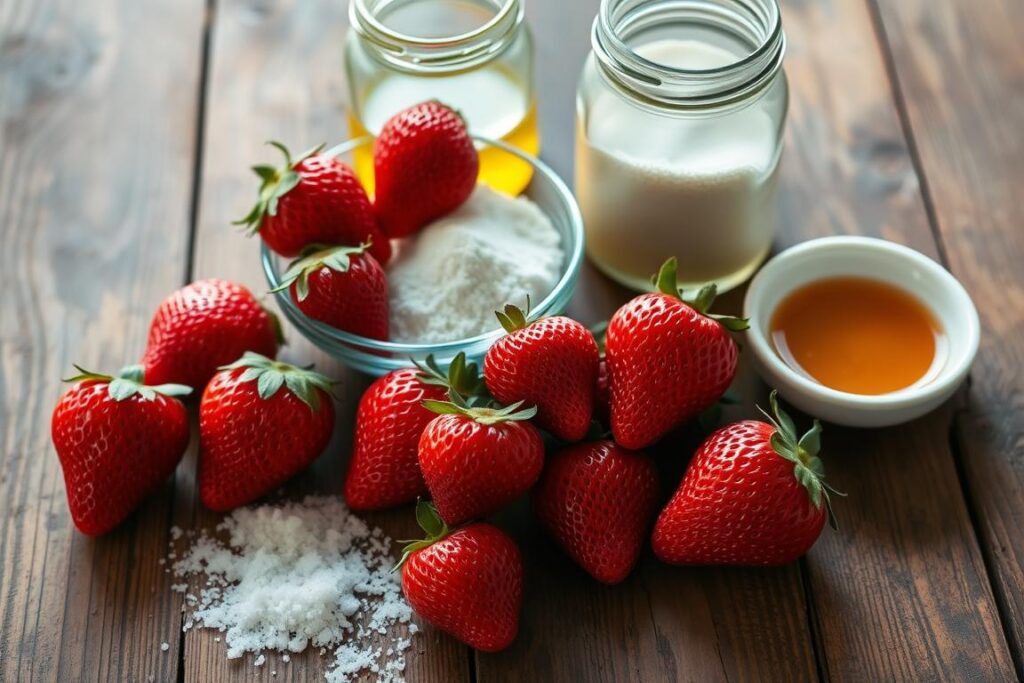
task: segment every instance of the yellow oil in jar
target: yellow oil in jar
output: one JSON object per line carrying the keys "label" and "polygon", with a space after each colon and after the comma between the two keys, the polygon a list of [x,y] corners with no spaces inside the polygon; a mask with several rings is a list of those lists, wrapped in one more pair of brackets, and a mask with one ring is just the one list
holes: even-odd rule
{"label": "yellow oil in jar", "polygon": [[[489,66],[484,68],[451,75],[430,76],[390,73],[366,86],[362,97],[361,118],[350,112],[349,123],[353,137],[375,136],[391,116],[405,108],[426,100],[435,99],[458,110],[467,121],[470,131],[474,134],[503,141],[533,155],[538,154],[540,145],[535,101],[528,95],[529,87],[500,66]],[[519,194],[528,184],[532,176],[532,169],[529,164],[501,149],[485,146],[480,149],[480,181],[497,190],[513,195]],[[369,193],[374,192],[373,164],[370,146],[362,146],[354,154],[355,171]]]}

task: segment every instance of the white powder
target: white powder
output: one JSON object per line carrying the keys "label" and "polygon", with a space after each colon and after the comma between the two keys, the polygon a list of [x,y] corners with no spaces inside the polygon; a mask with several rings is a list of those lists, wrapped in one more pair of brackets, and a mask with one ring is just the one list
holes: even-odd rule
{"label": "white powder", "polygon": [[389,265],[390,323],[392,341],[430,343],[453,341],[489,332],[499,327],[493,312],[509,302],[525,307],[527,294],[535,305],[550,293],[562,273],[564,257],[560,236],[546,215],[525,196],[514,199],[479,185],[471,197],[454,212],[436,221],[398,247],[398,252]]}
{"label": "white powder", "polygon": [[[354,516],[337,497],[308,497],[302,502],[237,509],[216,528],[228,539],[227,543],[202,532],[172,569],[178,577],[203,577],[196,604],[190,604],[184,630],[194,625],[224,631],[228,658],[241,657],[245,652],[257,653],[254,666],[261,666],[268,660],[263,651],[300,652],[311,646],[333,652],[334,660],[326,678],[333,683],[344,683],[363,671],[375,674],[380,681],[400,682],[405,665],[404,653],[410,646],[411,610],[400,594],[399,574],[391,574],[390,539]],[[280,661],[289,662],[288,653]]]}
{"label": "white powder", "polygon": [[[577,129],[576,160],[576,190],[586,229],[588,255],[602,270],[635,289],[649,289],[649,279],[669,255],[678,258],[680,284],[687,288],[715,280],[721,290],[745,279],[769,251],[774,233],[778,118],[772,113],[784,107],[784,97],[777,87],[751,106],[713,116],[667,117],[636,107],[610,88],[597,91]],[[696,69],[717,68],[743,57],[711,44],[692,40],[661,39],[635,47],[638,53],[654,62]]]}

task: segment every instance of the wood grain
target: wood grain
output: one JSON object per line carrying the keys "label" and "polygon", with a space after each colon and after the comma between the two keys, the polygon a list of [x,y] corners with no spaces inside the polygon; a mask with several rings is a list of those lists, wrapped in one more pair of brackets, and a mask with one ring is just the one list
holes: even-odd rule
{"label": "wood grain", "polygon": [[[254,163],[277,162],[276,153],[263,142],[278,139],[298,151],[322,142],[336,143],[348,137],[344,106],[345,95],[342,47],[347,28],[346,4],[335,0],[225,0],[218,4],[212,34],[200,206],[194,256],[194,277],[224,277],[244,283],[259,296],[268,290],[260,265],[258,239],[247,240],[230,222],[246,212],[257,194],[258,181],[249,168]],[[288,344],[281,357],[304,365],[313,362],[331,377],[340,380],[336,438],[317,462],[287,487],[288,497],[314,492],[340,495],[352,430],[352,415],[369,380],[349,371],[310,344],[295,330],[287,329]],[[291,681],[322,680],[330,658],[311,651],[291,656],[289,665],[268,652],[268,663],[256,670],[252,656],[227,662],[223,642],[214,642],[214,632],[193,630],[185,637],[185,681],[238,680]],[[469,679],[469,653],[465,647],[419,621],[421,629],[407,654],[406,678],[410,681],[457,681]],[[410,508],[366,516],[393,538],[414,538],[420,535]],[[192,488],[182,485],[175,512],[181,523],[210,528],[220,517],[203,511],[191,495]],[[193,478],[194,466],[181,471],[184,480]]]}
{"label": "wood grain", "polygon": [[[850,495],[836,504],[842,525],[840,533],[826,533],[804,562],[823,672],[829,680],[1009,680],[1013,673],[995,605],[961,491],[948,441],[950,412],[948,408],[907,425],[884,430],[850,430],[828,427],[824,436],[826,464],[832,484]],[[881,236],[938,256],[920,192],[867,6],[859,0],[782,3],[789,44],[787,64],[793,96],[782,182],[781,242],[783,246],[823,234],[848,233]]]}
{"label": "wood grain", "polygon": [[982,324],[981,346],[964,409],[957,416],[955,435],[978,526],[1016,658],[1018,675],[1024,675],[1021,651],[1024,638],[1024,395],[1021,391],[1024,362],[1024,242],[1022,235],[1024,164],[1024,48],[1018,34],[1024,22],[1024,4],[1010,0],[990,0],[972,5],[946,0],[933,1],[878,1],[880,24],[888,41],[907,123],[913,132],[918,162],[927,179],[929,208],[950,269],[966,286],[979,310]]}
{"label": "wood grain", "polygon": [[144,680],[146,676],[173,681],[177,667],[178,602],[156,560],[167,550],[171,489],[169,484],[116,532],[95,541],[75,532],[67,511],[62,475],[49,438],[49,416],[72,362],[109,372],[136,360],[143,346],[151,311],[166,292],[180,284],[186,257],[202,12],[200,0],[167,0],[141,5],[134,1],[10,1],[0,4],[0,264],[4,293],[0,314],[0,680]]}
{"label": "wood grain", "polygon": [[[1024,422],[1021,397],[1024,319],[1020,185],[1024,177],[1024,53],[1015,28],[1024,24],[1024,5],[1007,0],[968,4],[947,0],[783,0],[792,101],[781,187],[779,248],[822,234],[850,233],[883,236],[944,260],[978,302],[985,332],[970,391],[932,415],[902,427],[868,431],[827,427],[824,439],[830,481],[851,495],[837,504],[843,530],[827,533],[802,563],[772,571],[672,568],[645,554],[637,571],[620,588],[600,588],[564,557],[533,523],[523,502],[497,517],[524,547],[528,590],[521,635],[512,649],[499,655],[475,655],[447,636],[425,626],[408,656],[410,681],[523,680],[1011,680],[1020,674],[1024,616]],[[228,224],[245,211],[256,190],[248,165],[274,158],[262,141],[279,138],[295,148],[346,137],[341,49],[346,29],[345,3],[338,0],[214,0],[210,16],[203,1],[8,0],[0,5],[0,277],[6,294],[0,307],[0,680],[322,680],[327,660],[311,653],[253,668],[251,657],[228,663],[215,634],[194,630],[180,637],[180,600],[157,561],[167,551],[169,524],[206,528],[218,521],[194,499],[195,452],[175,477],[122,528],[104,539],[90,540],[73,531],[48,430],[50,408],[61,390],[55,380],[75,362],[110,371],[140,355],[151,310],[167,292],[192,277],[227,276],[264,293],[256,241],[246,241]],[[536,76],[545,159],[565,178],[572,178],[574,94],[597,0],[527,1],[537,52]],[[285,359],[316,365],[341,381],[336,439],[314,466],[286,487],[286,496],[339,492],[356,402],[367,383],[291,332]],[[588,323],[604,318],[629,296],[587,266],[570,313]],[[192,178],[205,21],[212,28],[201,175]],[[658,450],[668,495],[699,435],[690,430]],[[736,383],[746,401],[727,415],[745,418],[767,390],[745,364]],[[394,538],[415,534],[410,509],[369,516]],[[188,254],[192,180],[200,190],[194,252]],[[723,297],[724,310],[739,310],[742,290]]]}

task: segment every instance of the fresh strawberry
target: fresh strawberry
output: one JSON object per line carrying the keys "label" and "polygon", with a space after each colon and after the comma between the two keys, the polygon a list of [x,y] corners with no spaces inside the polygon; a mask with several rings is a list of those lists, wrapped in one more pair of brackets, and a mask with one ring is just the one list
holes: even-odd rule
{"label": "fresh strawberry", "polygon": [[521,403],[498,409],[487,407],[468,407],[465,403],[428,401],[423,404],[431,410],[440,414],[427,425],[419,441],[418,458],[427,487],[442,518],[450,524],[458,524],[467,520],[492,514],[525,492],[537,481],[543,466],[544,449],[540,433],[527,421],[536,414],[535,408],[521,409]]}
{"label": "fresh strawberry", "polygon": [[425,620],[475,649],[488,652],[497,652],[509,646],[517,635],[523,588],[523,566],[520,552],[514,541],[498,528],[486,523],[475,523],[450,532],[430,503],[421,502],[417,506],[416,517],[429,538],[408,544],[399,565],[402,569],[402,590],[411,607]]}
{"label": "fresh strawberry", "polygon": [[247,350],[273,358],[282,339],[279,322],[273,314],[263,308],[247,288],[239,284],[217,279],[195,281],[172,293],[159,306],[151,323],[143,361],[145,380],[151,384],[180,383],[201,391],[219,367],[236,360]]}
{"label": "fresh strawberry", "polygon": [[71,516],[78,529],[87,535],[101,535],[115,528],[153,491],[172,473],[186,450],[190,436],[187,413],[181,402],[174,397],[188,394],[192,389],[181,385],[144,386],[141,366],[126,367],[117,378],[86,371],[75,365],[80,374],[65,381],[77,383],[59,399],[52,416],[51,434],[63,471]]}
{"label": "fresh strawberry", "polygon": [[274,490],[311,463],[325,448],[333,431],[334,417],[330,380],[318,373],[247,352],[243,357],[217,373],[207,386],[201,401],[199,418],[200,452],[198,475],[200,499],[205,506],[214,511],[226,511],[248,503]]}
{"label": "fresh strawberry", "polygon": [[394,371],[372,383],[360,400],[355,420],[352,455],[344,485],[344,496],[349,507],[355,510],[370,510],[391,507],[411,502],[427,492],[418,461],[418,446],[424,427],[438,415],[421,405],[424,400],[445,401],[449,387],[466,396],[480,393],[480,384],[475,365],[465,363],[465,354],[460,353],[453,359],[446,377],[430,356],[422,369],[407,368]]}
{"label": "fresh strawberry", "polygon": [[616,442],[628,448],[637,449],[651,445],[670,431],[706,410],[723,394],[733,379],[737,368],[738,348],[728,332],[747,329],[747,320],[709,314],[708,310],[716,294],[715,285],[704,286],[694,299],[683,299],[676,285],[676,258],[670,258],[662,267],[656,279],[658,292],[638,296],[620,308],[608,323],[606,346],[610,391],[611,428]]}
{"label": "fresh strawberry", "polygon": [[377,227],[369,198],[351,168],[336,158],[321,153],[323,144],[304,153],[294,161],[287,148],[277,142],[269,142],[285,156],[285,164],[278,168],[268,165],[259,165],[252,168],[261,180],[257,202],[248,215],[235,223],[246,226],[248,234],[259,234],[269,247],[282,256],[295,257],[311,244],[342,245],[356,245],[371,242],[370,252],[383,265],[391,257],[391,245]]}
{"label": "fresh strawberry", "polygon": [[657,507],[658,485],[656,468],[652,460],[643,453],[628,451],[609,440],[571,445],[551,457],[534,493],[533,502],[538,518],[570,557],[597,580],[609,584],[621,582],[630,572],[638,559]]}
{"label": "fresh strawberry", "polygon": [[609,424],[610,412],[610,391],[609,387],[607,362],[606,358],[602,356],[599,361],[594,400],[594,416],[601,424],[606,426]]}
{"label": "fresh strawberry", "polygon": [[411,107],[397,114],[386,122],[374,144],[375,195],[374,210],[380,228],[388,237],[397,238],[408,236],[460,206],[472,193],[476,184],[479,167],[478,154],[461,115],[437,101],[429,101]]}
{"label": "fresh strawberry", "polygon": [[598,347],[591,332],[581,324],[564,316],[544,317],[529,323],[522,310],[512,305],[506,305],[503,312],[497,313],[500,323],[508,333],[493,344],[484,357],[484,375],[488,389],[497,400],[507,404],[519,401],[537,406],[537,423],[562,440],[572,442],[581,440],[589,430],[593,409],[599,359]]}
{"label": "fresh strawberry", "polygon": [[375,258],[367,251],[368,245],[357,246],[312,247],[309,253],[294,262],[283,277],[280,285],[272,291],[290,290],[290,296],[298,308],[309,317],[318,320],[338,329],[373,339],[387,340],[389,335],[389,306],[386,274]]}
{"label": "fresh strawberry", "polygon": [[608,377],[608,369],[606,355],[606,338],[608,321],[603,321],[589,328],[599,348],[599,362],[594,399],[594,406],[593,411],[594,419],[604,426],[610,426],[610,395]]}
{"label": "fresh strawberry", "polygon": [[750,420],[730,424],[713,433],[697,450],[678,489],[657,520],[652,537],[653,550],[660,559],[673,564],[779,565],[793,561],[808,551],[818,538],[827,519],[832,522],[829,493],[837,493],[824,482],[823,464],[818,456],[821,427],[816,420],[812,429],[798,439],[794,423],[778,406],[776,394],[772,391],[770,423]]}

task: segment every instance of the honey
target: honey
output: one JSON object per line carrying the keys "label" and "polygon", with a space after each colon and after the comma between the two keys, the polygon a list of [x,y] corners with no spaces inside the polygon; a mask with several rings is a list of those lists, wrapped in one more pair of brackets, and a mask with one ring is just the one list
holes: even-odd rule
{"label": "honey", "polygon": [[836,277],[815,281],[793,291],[776,308],[770,320],[770,335],[776,351],[785,362],[801,374],[830,388],[845,392],[864,395],[880,395],[927,383],[937,375],[945,361],[947,346],[943,331],[933,315],[919,300],[897,287],[879,281],[857,277]]}

